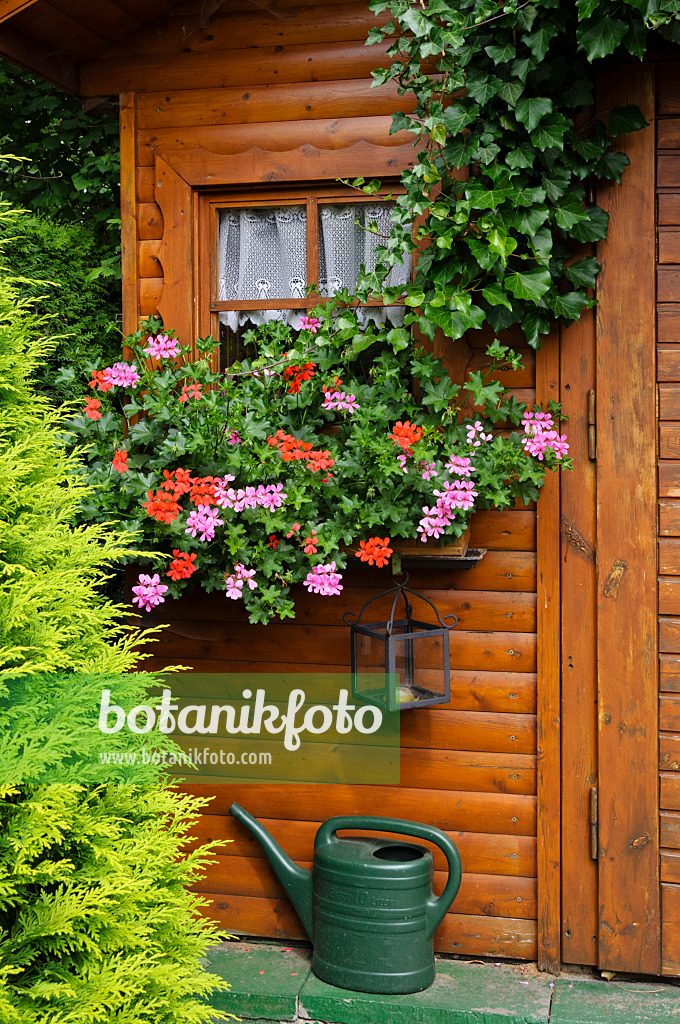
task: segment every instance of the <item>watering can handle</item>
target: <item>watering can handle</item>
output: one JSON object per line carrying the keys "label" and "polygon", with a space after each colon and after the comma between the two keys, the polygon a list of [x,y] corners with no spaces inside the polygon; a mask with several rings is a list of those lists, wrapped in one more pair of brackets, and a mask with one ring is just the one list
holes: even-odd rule
{"label": "watering can handle", "polygon": [[462,870],[459,852],[454,842],[441,829],[418,822],[374,816],[337,816],[329,819],[321,825],[316,835],[315,848],[331,843],[339,830],[349,829],[365,831],[374,830],[385,832],[392,832],[415,837],[432,842],[442,850],[448,862],[449,874],[445,888],[440,897],[432,895],[427,902],[427,938],[429,939],[443,919],[458,891],[461,880]]}

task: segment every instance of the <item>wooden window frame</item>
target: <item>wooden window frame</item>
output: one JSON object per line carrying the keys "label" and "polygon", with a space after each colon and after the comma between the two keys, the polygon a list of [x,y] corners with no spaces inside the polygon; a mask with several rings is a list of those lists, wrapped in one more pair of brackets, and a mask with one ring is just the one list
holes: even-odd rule
{"label": "wooden window frame", "polygon": [[[391,196],[403,193],[404,189],[397,183],[387,182],[381,192],[374,195],[365,195],[353,188],[335,183],[282,185],[275,189],[256,189],[202,193],[198,195],[197,222],[197,284],[199,337],[219,336],[219,312],[266,309],[310,309],[329,300],[314,291],[303,298],[283,298],[240,300],[218,300],[219,257],[218,253],[219,213],[224,209],[305,205],[307,217],[307,283],[318,283],[319,252],[318,205],[371,203],[380,200],[390,201]],[[381,299],[369,299],[361,306],[383,306]]]}

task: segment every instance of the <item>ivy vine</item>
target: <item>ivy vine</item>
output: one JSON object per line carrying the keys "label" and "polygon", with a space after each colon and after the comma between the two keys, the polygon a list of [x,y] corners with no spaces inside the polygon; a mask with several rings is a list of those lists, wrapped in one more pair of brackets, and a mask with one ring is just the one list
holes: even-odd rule
{"label": "ivy vine", "polygon": [[[591,200],[595,179],[620,181],[629,158],[614,148],[617,136],[644,128],[647,121],[633,104],[594,114],[594,61],[643,58],[652,30],[680,42],[680,0],[508,0],[504,4],[491,0],[420,0],[372,0],[369,6],[376,13],[389,11],[390,21],[369,33],[368,45],[390,37],[390,66],[373,73],[376,86],[395,79],[400,93],[415,96],[415,110],[393,115],[392,133],[406,128],[416,136],[416,164],[401,176],[405,194],[396,196],[393,233],[381,249],[381,264],[363,277],[362,288],[395,301],[403,289],[383,288],[384,273],[422,238],[428,238],[405,302],[414,309],[406,318],[431,339],[438,327],[452,340],[487,323],[497,333],[517,324],[531,347],[537,348],[553,322],[572,323],[595,301],[589,295],[600,268],[592,254],[574,258],[576,249],[606,237],[608,215]],[[357,179],[356,184],[371,193],[381,184]]]}

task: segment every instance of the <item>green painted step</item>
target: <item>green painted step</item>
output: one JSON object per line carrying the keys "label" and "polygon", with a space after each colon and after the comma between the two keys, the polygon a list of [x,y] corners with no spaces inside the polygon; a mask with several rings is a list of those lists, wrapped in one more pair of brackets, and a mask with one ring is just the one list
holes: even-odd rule
{"label": "green painted step", "polygon": [[586,980],[556,979],[550,1019],[550,1024],[680,1024],[680,987],[661,982],[646,984],[629,982]]}
{"label": "green painted step", "polygon": [[230,992],[215,994],[210,1001],[213,1007],[239,1016],[246,1024],[271,1024],[277,1022],[348,1024],[680,1024],[680,983],[660,981],[647,984],[562,977],[553,981],[549,975],[536,975],[532,969],[508,964],[476,964],[438,959],[436,982],[424,992],[401,996],[358,993],[328,985],[310,973],[310,948],[254,941],[222,943],[212,948],[204,960],[209,969],[231,984]]}
{"label": "green painted step", "polygon": [[547,1024],[550,1001],[550,978],[523,978],[521,972],[510,966],[478,966],[457,962],[439,960],[437,964],[437,976],[432,986],[421,993],[406,995],[378,995],[352,992],[329,985],[310,974],[300,993],[300,1017],[337,1024]]}
{"label": "green painted step", "polygon": [[310,974],[310,952],[307,948],[276,946],[266,944],[224,942],[211,948],[204,961],[207,969],[225,979],[231,986],[230,991],[213,995],[210,1000],[212,1006],[248,1020],[291,1021],[295,1019],[298,1005],[297,998],[302,985]]}

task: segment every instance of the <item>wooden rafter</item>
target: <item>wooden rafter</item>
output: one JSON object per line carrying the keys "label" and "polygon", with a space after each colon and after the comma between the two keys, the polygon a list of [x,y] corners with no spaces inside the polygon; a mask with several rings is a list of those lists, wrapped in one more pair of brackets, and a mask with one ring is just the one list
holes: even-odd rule
{"label": "wooden rafter", "polygon": [[38,0],[0,0],[0,24],[13,16],[27,9],[35,4]]}
{"label": "wooden rafter", "polygon": [[10,61],[35,73],[66,91],[77,95],[79,91],[79,79],[77,65],[68,58],[48,49],[39,43],[7,25],[0,25],[0,54]]}

